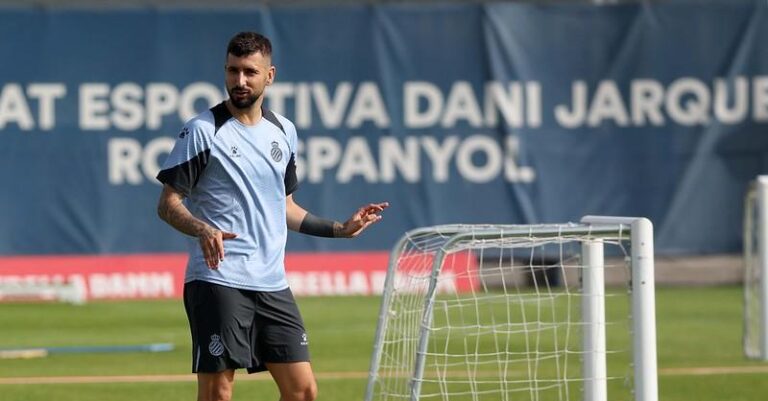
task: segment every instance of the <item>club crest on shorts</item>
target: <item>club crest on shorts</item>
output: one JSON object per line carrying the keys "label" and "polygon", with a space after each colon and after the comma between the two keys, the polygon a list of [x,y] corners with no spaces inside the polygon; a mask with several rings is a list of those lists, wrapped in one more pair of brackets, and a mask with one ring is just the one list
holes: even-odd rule
{"label": "club crest on shorts", "polygon": [[272,141],[274,142],[271,142],[272,149],[271,150],[271,155],[272,159],[276,162],[280,162],[282,160],[283,154],[282,150],[279,147],[279,146],[278,142]]}
{"label": "club crest on shorts", "polygon": [[211,355],[216,356],[221,356],[224,351],[224,347],[222,343],[219,335],[214,334],[210,337],[211,341],[209,344],[208,349]]}
{"label": "club crest on shorts", "polygon": [[299,344],[305,346],[308,345],[308,338],[306,333],[303,333],[302,336],[302,340]]}

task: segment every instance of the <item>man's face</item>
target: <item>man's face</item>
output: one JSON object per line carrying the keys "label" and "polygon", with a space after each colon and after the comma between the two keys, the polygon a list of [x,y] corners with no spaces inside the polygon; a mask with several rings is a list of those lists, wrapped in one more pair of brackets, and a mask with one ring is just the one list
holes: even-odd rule
{"label": "man's face", "polygon": [[259,52],[242,57],[238,57],[228,53],[225,68],[225,81],[228,94],[232,105],[239,109],[246,109],[252,106],[263,94],[266,86],[271,85],[275,74],[275,69],[271,64],[270,57],[265,57]]}

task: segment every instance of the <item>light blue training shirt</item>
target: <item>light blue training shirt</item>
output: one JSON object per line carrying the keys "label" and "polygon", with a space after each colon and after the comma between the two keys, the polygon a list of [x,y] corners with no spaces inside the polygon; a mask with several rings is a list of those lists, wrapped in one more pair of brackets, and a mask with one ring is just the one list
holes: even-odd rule
{"label": "light blue training shirt", "polygon": [[295,126],[287,119],[264,108],[262,118],[256,125],[248,126],[233,117],[223,102],[187,122],[179,135],[176,143],[156,179],[170,185],[185,196],[186,206],[195,217],[220,230],[237,234],[237,238],[224,241],[225,257],[216,270],[208,269],[197,238],[189,238],[189,258],[184,282],[200,280],[242,289],[260,291],[279,291],[288,287],[284,265],[284,255],[287,236],[286,213],[286,196],[297,188],[295,160],[297,137]]}

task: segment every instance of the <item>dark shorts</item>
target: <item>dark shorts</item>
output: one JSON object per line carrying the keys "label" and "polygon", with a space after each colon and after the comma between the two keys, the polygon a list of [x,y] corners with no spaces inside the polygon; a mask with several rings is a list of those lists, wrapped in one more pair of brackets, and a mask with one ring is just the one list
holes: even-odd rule
{"label": "dark shorts", "polygon": [[309,361],[308,342],[302,319],[290,289],[274,292],[262,292],[237,289],[201,281],[192,281],[184,285],[184,303],[190,326],[193,344],[192,372],[214,373],[229,369],[246,368],[252,373],[266,370],[265,363],[281,363]]}

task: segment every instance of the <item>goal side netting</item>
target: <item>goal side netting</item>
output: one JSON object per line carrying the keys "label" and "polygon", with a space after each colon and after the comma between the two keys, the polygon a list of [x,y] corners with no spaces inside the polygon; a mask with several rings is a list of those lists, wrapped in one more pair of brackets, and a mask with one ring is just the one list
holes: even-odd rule
{"label": "goal side netting", "polygon": [[657,401],[657,389],[652,225],[647,219],[587,216],[580,224],[536,225],[449,225],[421,228],[406,233],[392,250],[382,301],[365,398],[366,401],[433,400],[450,401],[475,400],[582,400],[595,401],[618,400]]}

